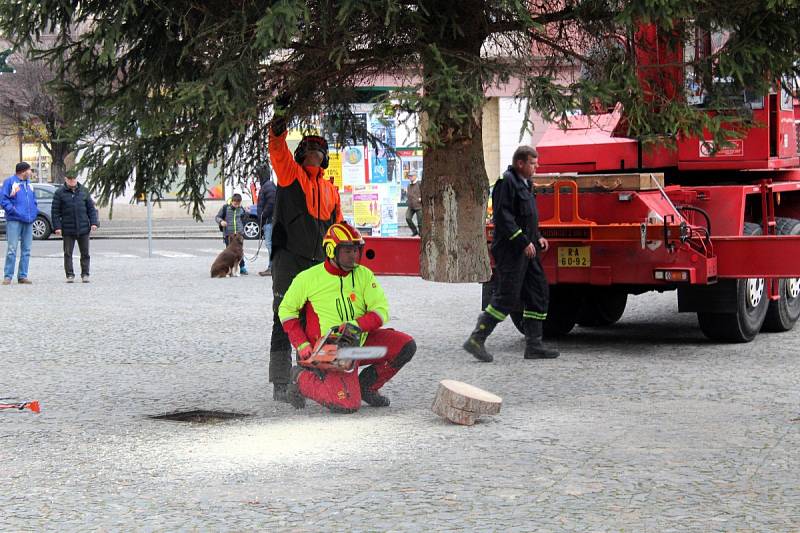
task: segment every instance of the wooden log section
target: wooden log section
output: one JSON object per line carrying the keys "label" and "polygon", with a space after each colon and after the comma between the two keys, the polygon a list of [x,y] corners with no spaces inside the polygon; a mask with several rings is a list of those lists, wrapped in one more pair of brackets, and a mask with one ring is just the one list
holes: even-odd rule
{"label": "wooden log section", "polygon": [[502,398],[476,387],[462,382],[451,380],[442,380],[439,385],[432,407],[433,412],[456,424],[467,425],[473,425],[479,416],[485,414],[498,414],[502,403]]}

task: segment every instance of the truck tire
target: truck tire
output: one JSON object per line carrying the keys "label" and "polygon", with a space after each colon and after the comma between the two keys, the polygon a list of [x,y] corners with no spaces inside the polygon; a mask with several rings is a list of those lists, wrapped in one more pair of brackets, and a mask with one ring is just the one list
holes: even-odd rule
{"label": "truck tire", "polygon": [[623,314],[627,303],[627,293],[611,287],[598,287],[588,286],[584,295],[583,304],[578,315],[577,323],[581,326],[586,327],[597,327],[608,326],[617,322]]}
{"label": "truck tire", "polygon": [[[723,342],[751,342],[760,331],[766,316],[769,302],[764,278],[750,278],[734,280],[722,280],[717,283],[727,285],[726,290],[734,293],[730,296],[735,297],[736,307],[735,312],[723,313],[698,312],[697,316],[700,329],[711,340]],[[743,235],[762,235],[761,225],[750,223],[744,223]]]}
{"label": "truck tire", "polygon": [[[568,334],[575,326],[583,301],[583,295],[579,286],[559,285],[550,285],[550,300],[547,317],[543,325],[543,335],[548,338],[556,338]],[[496,279],[493,271],[491,280],[483,284],[482,293],[482,310],[488,305],[493,293]],[[524,335],[523,320],[521,309],[509,312],[509,316],[518,331]]]}
{"label": "truck tire", "polygon": [[555,338],[563,336],[569,333],[574,327],[578,319],[583,303],[583,291],[580,290],[581,286],[575,285],[550,285],[550,297],[547,318],[544,323],[543,328],[544,336],[550,338]]}
{"label": "truck tire", "polygon": [[[762,327],[762,331],[777,332],[791,331],[800,316],[800,278],[791,278],[789,279],[780,279],[778,287],[780,300],[769,302],[766,318]],[[800,235],[800,220],[788,218],[776,218],[776,227],[778,235]]]}

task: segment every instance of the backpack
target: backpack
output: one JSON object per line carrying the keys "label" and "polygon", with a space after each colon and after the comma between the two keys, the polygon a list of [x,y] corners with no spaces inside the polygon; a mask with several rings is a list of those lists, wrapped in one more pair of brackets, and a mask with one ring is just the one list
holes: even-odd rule
{"label": "backpack", "polygon": [[[225,219],[227,215],[227,209],[228,205],[227,203],[223,206],[221,218]],[[218,224],[219,231],[224,232],[224,228],[221,224]]]}

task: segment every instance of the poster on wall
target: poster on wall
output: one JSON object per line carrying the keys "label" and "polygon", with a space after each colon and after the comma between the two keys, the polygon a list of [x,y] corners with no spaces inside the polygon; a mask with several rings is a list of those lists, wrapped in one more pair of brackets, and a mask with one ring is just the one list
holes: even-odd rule
{"label": "poster on wall", "polygon": [[400,201],[404,205],[407,201],[407,188],[410,182],[408,176],[409,172],[416,172],[417,178],[420,182],[423,178],[423,154],[422,150],[408,149],[399,149],[397,153],[399,160],[399,166],[401,170],[401,185],[402,183]]}
{"label": "poster on wall", "polygon": [[377,141],[377,145],[370,151],[371,155],[370,160],[370,182],[375,183],[386,183],[394,180],[394,156],[392,152],[395,147],[395,123],[393,119],[383,117],[379,115],[371,115],[371,119],[369,125],[369,130],[371,134]]}
{"label": "poster on wall", "polygon": [[333,151],[329,153],[329,164],[326,170],[326,175],[328,178],[333,180],[333,184],[340,190],[343,188],[342,167],[342,162],[341,153]]}
{"label": "poster on wall", "polygon": [[340,203],[344,220],[351,225],[355,227],[353,200],[353,193],[352,186],[344,186],[340,193]]}
{"label": "poster on wall", "polygon": [[381,230],[380,232],[381,236],[398,236],[398,214],[397,209],[400,196],[400,188],[399,184],[394,183],[381,186],[380,195],[381,201],[380,220]]}
{"label": "poster on wall", "polygon": [[346,146],[341,153],[342,179],[342,186],[356,186],[366,184],[365,165],[365,151],[364,147],[356,146]]}
{"label": "poster on wall", "polygon": [[370,184],[353,187],[352,200],[355,226],[360,230],[364,230],[365,234],[370,235],[380,235],[380,221],[381,217],[380,208],[380,192],[378,187]]}

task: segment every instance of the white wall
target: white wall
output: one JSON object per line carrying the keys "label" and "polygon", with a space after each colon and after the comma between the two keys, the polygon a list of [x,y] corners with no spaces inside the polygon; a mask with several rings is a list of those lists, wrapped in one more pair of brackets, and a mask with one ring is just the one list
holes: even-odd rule
{"label": "white wall", "polygon": [[511,159],[516,148],[522,144],[532,144],[531,134],[527,130],[520,139],[520,132],[525,116],[525,101],[519,101],[510,97],[500,97],[498,103],[499,155],[499,160],[500,168],[496,169],[499,175],[511,163]]}

